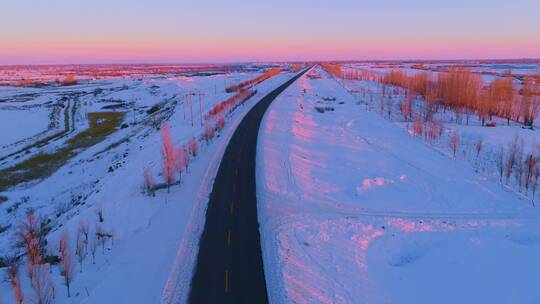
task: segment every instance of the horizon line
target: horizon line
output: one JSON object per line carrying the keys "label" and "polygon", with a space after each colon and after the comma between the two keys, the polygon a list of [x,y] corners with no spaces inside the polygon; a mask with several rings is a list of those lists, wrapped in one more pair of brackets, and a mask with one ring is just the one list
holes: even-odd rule
{"label": "horizon line", "polygon": [[336,59],[314,60],[263,60],[229,61],[203,62],[174,61],[168,62],[124,62],[126,63],[117,62],[69,63],[0,63],[0,67],[17,66],[88,66],[107,65],[111,66],[130,65],[210,65],[217,65],[224,64],[228,65],[237,64],[262,63],[294,63],[317,62],[453,62],[476,61],[538,61],[540,64],[540,57],[509,57],[507,58],[483,58],[441,59],[424,59],[420,58],[402,59]]}

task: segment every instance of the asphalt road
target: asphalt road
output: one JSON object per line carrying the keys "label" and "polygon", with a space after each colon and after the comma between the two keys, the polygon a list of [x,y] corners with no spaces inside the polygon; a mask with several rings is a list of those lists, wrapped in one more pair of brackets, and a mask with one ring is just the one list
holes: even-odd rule
{"label": "asphalt road", "polygon": [[260,100],[248,113],[239,124],[226,149],[215,180],[207,209],[205,226],[200,241],[200,246],[189,298],[189,303],[200,304],[240,303],[259,304],[268,303],[268,299],[261,251],[258,218],[257,213],[255,168],[258,131],[265,112],[275,98],[308,70],[304,70]]}

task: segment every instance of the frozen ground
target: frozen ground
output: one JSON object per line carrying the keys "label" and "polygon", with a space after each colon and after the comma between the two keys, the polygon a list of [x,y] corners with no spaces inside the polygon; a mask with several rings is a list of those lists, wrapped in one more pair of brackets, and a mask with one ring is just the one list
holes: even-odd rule
{"label": "frozen ground", "polygon": [[[61,146],[71,137],[87,127],[85,113],[103,110],[103,106],[122,104],[118,111],[127,111],[125,121],[127,127],[121,128],[102,142],[82,151],[46,179],[15,187],[1,193],[10,199],[0,205],[0,257],[13,252],[14,233],[29,208],[50,221],[52,232],[48,235],[50,253],[56,252],[59,238],[65,231],[69,234],[73,251],[78,226],[82,223],[89,225],[91,235],[98,227],[114,235],[114,241],[110,240],[96,255],[96,265],[88,254],[84,261],[81,273],[78,263],[71,289],[72,297],[68,300],[58,267],[54,266],[51,277],[56,287],[56,303],[157,303],[174,298],[183,298],[187,294],[200,231],[204,224],[204,213],[210,189],[226,144],[236,125],[253,103],[294,75],[284,72],[256,86],[257,94],[226,118],[225,127],[209,145],[199,138],[202,132],[199,109],[199,91],[203,97],[203,123],[212,106],[233,95],[223,92],[228,85],[256,77],[259,72],[236,72],[229,74],[186,77],[182,76],[134,78],[103,80],[69,88],[69,92],[84,91],[90,94],[73,95],[77,105],[73,128],[66,137],[50,143],[44,150],[49,151]],[[191,161],[188,173],[182,175],[182,184],[173,186],[170,192],[159,190],[154,198],[143,192],[143,168],[148,167],[156,182],[162,182],[161,169],[161,133],[157,129],[163,120],[167,120],[175,143],[184,144],[194,136],[197,140],[201,153]],[[14,301],[7,281],[0,282],[0,298],[8,304]],[[24,269],[20,269],[25,291],[30,298],[31,293]],[[189,92],[196,93],[193,97],[193,127],[189,107]],[[146,111],[159,104],[160,108],[155,115],[148,115]],[[103,213],[104,222],[98,222],[100,209]],[[58,96],[54,93],[48,93],[54,101]],[[5,162],[9,165],[14,159],[8,158]],[[31,156],[40,149],[31,149]],[[94,94],[99,87],[103,90]]]}
{"label": "frozen ground", "polygon": [[479,173],[466,161],[454,160],[418,139],[410,136],[398,125],[370,111],[336,81],[319,69],[315,69],[322,79],[302,78],[274,101],[263,122],[258,146],[257,173],[258,201],[264,263],[271,303],[534,303],[540,296],[534,282],[539,269],[536,256],[540,253],[539,212],[529,201],[502,187],[494,179]]}

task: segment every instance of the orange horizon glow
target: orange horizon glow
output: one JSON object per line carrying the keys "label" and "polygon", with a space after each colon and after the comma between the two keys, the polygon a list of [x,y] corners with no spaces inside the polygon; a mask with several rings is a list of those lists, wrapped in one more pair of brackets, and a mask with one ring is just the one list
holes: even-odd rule
{"label": "orange horizon glow", "polygon": [[[207,41],[144,41],[127,40],[123,41],[30,41],[8,42],[0,51],[0,64],[6,64],[27,61],[31,63],[72,63],[157,62],[195,62],[301,60],[315,60],[410,59],[487,59],[540,58],[540,42],[517,41],[512,43],[503,43],[495,41],[487,41],[472,43],[466,41],[444,42],[423,41],[394,43],[382,41],[353,44],[347,41],[336,42],[329,45],[321,45],[314,41]],[[12,62],[1,60],[8,57]]]}

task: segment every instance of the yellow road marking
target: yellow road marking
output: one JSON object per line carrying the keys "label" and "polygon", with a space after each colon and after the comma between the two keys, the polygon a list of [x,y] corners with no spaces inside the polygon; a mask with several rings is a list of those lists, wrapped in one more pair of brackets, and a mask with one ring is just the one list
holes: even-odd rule
{"label": "yellow road marking", "polygon": [[229,286],[227,285],[229,285],[228,278],[228,270],[226,270],[225,277],[225,293],[228,293]]}
{"label": "yellow road marking", "polygon": [[228,233],[227,240],[228,246],[230,246],[231,236],[231,231],[232,230],[228,229]]}

